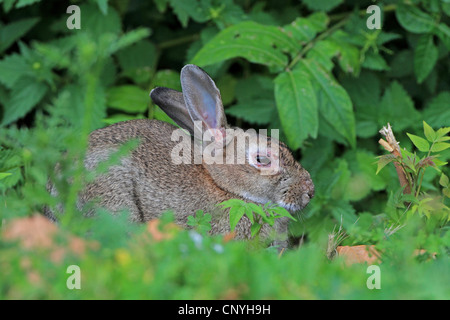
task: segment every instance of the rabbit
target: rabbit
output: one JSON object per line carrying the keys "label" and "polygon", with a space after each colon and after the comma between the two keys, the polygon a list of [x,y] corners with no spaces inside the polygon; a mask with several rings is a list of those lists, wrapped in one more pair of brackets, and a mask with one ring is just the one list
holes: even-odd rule
{"label": "rabbit", "polygon": [[[129,155],[122,158],[119,164],[111,166],[108,172],[97,177],[95,181],[88,184],[79,197],[80,208],[93,199],[99,199],[98,205],[113,212],[128,209],[134,222],[145,222],[158,217],[167,210],[173,210],[176,223],[188,229],[187,218],[199,209],[212,215],[210,235],[230,233],[229,213],[216,205],[226,200],[238,199],[263,205],[269,201],[285,208],[292,213],[304,208],[314,195],[314,185],[308,172],[296,161],[286,145],[276,139],[260,134],[252,134],[261,144],[251,141],[243,145],[243,161],[237,161],[238,154],[230,153],[232,143],[246,133],[241,129],[228,126],[220,93],[214,82],[207,73],[197,66],[189,64],[182,68],[180,77],[182,92],[159,86],[151,91],[150,97],[180,128],[164,121],[144,119],[124,121],[93,131],[89,137],[89,145],[84,164],[88,170],[93,170],[101,162],[106,160],[122,144],[132,139],[139,138],[139,144]],[[289,217],[277,218],[273,227],[266,224],[259,231],[260,239],[269,239],[274,233],[278,245],[286,247]],[[251,221],[244,215],[235,228],[235,239],[251,239]],[[174,158],[175,149],[191,150],[197,147],[204,151],[209,147],[214,146],[208,156],[199,160],[192,154],[183,154],[184,162]],[[199,132],[209,132],[211,139],[205,142],[194,135]],[[232,160],[225,163],[210,161],[217,158]],[[270,153],[271,146],[276,146],[276,152]],[[271,163],[279,163],[277,168],[271,168]],[[265,175],[262,170],[269,168]]]}

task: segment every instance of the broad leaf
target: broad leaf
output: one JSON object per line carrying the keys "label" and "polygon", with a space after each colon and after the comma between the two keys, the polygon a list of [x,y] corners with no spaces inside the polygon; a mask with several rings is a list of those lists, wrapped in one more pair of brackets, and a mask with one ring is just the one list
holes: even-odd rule
{"label": "broad leaf", "polygon": [[315,83],[318,90],[316,93],[318,97],[317,102],[318,100],[319,111],[332,127],[343,136],[352,147],[356,146],[355,124],[355,120],[353,112],[353,108],[351,100],[344,88],[335,80],[333,76],[321,68],[315,61],[305,59],[300,61],[298,67],[309,74],[311,81]]}
{"label": "broad leaf", "polygon": [[148,92],[136,86],[130,85],[122,85],[124,86],[113,87],[108,90],[107,95],[107,105],[115,109],[116,109],[132,113],[146,112],[149,102]]}
{"label": "broad leaf", "polygon": [[304,140],[309,136],[316,138],[318,131],[318,107],[315,93],[308,76],[301,70],[281,72],[275,80],[275,96],[278,111],[283,130],[286,135],[289,146],[294,149],[300,148]]}
{"label": "broad leaf", "polygon": [[223,30],[204,46],[192,59],[191,63],[201,66],[205,66],[226,60],[231,58],[242,57],[254,63],[262,64],[279,69],[285,67],[288,61],[285,52],[292,52],[298,49],[297,43],[283,31],[276,27],[263,25],[250,21],[245,21]]}
{"label": "broad leaf", "polygon": [[399,4],[396,11],[396,16],[398,21],[402,27],[409,31],[413,33],[426,33],[431,32],[435,24],[435,22],[431,16],[421,10],[417,7],[412,5]]}
{"label": "broad leaf", "polygon": [[230,208],[229,214],[229,218],[231,231],[233,231],[245,213],[245,208],[244,206],[236,207],[234,206]]}
{"label": "broad leaf", "polygon": [[0,31],[0,53],[7,49],[11,45],[20,38],[28,32],[41,18],[27,18],[25,19],[18,20],[8,24],[5,26],[1,26]]}
{"label": "broad leaf", "polygon": [[436,138],[436,133],[431,126],[430,126],[424,121],[423,120],[424,134],[425,136],[429,142],[433,142]]}
{"label": "broad leaf", "polygon": [[413,143],[419,150],[423,152],[427,152],[430,150],[430,146],[427,140],[415,135],[407,133],[408,136]]}
{"label": "broad leaf", "polygon": [[344,0],[303,0],[303,3],[310,9],[316,11],[329,11],[333,9],[337,6],[341,4]]}
{"label": "broad leaf", "polygon": [[39,103],[46,93],[48,88],[44,83],[36,81],[36,79],[26,77],[22,78],[16,83],[11,92],[11,97],[9,103],[5,108],[2,121],[0,125],[4,126],[9,124],[15,121],[24,116],[35,107],[37,103]]}
{"label": "broad leaf", "polygon": [[434,144],[431,149],[432,152],[438,152],[443,151],[449,148],[450,148],[450,143],[444,142],[438,142]]}
{"label": "broad leaf", "polygon": [[433,36],[429,34],[423,35],[419,38],[414,54],[414,70],[418,83],[422,83],[428,76],[434,67],[437,61],[438,57],[438,51],[437,47],[433,44]]}
{"label": "broad leaf", "polygon": [[377,162],[377,169],[376,174],[378,174],[386,165],[395,160],[396,160],[396,156],[395,156],[391,154],[387,154],[385,155],[377,157],[380,159]]}

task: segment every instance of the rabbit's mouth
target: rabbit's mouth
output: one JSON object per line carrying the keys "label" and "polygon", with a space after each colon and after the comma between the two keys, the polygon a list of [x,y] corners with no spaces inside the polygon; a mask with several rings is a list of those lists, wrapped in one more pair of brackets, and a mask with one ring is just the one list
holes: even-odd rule
{"label": "rabbit's mouth", "polygon": [[310,200],[310,196],[306,193],[303,193],[301,197],[299,203],[287,203],[283,201],[279,201],[278,204],[287,210],[291,213],[304,209],[306,207]]}

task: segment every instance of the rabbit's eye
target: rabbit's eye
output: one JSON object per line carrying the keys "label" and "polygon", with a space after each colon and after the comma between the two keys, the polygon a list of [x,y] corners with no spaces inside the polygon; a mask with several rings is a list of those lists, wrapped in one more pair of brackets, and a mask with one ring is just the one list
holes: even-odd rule
{"label": "rabbit's eye", "polygon": [[256,162],[260,165],[265,166],[269,166],[271,163],[271,159],[269,157],[260,155],[257,155],[256,158]]}

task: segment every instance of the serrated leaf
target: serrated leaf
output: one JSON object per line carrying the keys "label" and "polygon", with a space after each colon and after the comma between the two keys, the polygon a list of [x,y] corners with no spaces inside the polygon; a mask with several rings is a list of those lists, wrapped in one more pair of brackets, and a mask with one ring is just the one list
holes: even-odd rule
{"label": "serrated leaf", "polygon": [[222,30],[201,49],[197,53],[192,60],[191,63],[201,66],[204,66],[220,62],[231,58],[242,57],[251,62],[262,64],[280,69],[286,66],[288,60],[284,52],[289,51],[294,51],[299,48],[295,41],[284,32],[277,27],[261,25],[252,21],[245,21]]}
{"label": "serrated leaf", "polygon": [[0,180],[1,180],[11,175],[12,175],[12,173],[6,172],[0,172]]}
{"label": "serrated leaf", "polygon": [[449,178],[443,173],[440,178],[439,183],[442,187],[448,187],[449,185]]}
{"label": "serrated leaf", "polygon": [[427,152],[430,150],[430,146],[427,140],[425,140],[425,139],[415,135],[407,133],[408,136],[413,143],[417,148],[418,149],[423,152]]}
{"label": "serrated leaf", "polygon": [[398,4],[397,8],[395,12],[398,21],[403,28],[413,33],[426,33],[431,32],[435,24],[434,19],[429,15],[421,10],[417,7],[412,5]]}
{"label": "serrated leaf", "polygon": [[447,24],[443,23],[439,23],[433,30],[434,32],[439,38],[448,50],[450,50],[450,28]]}
{"label": "serrated leaf", "polygon": [[248,104],[244,103],[239,103],[231,107],[226,108],[225,111],[226,113],[235,117],[240,118],[248,122],[262,125],[270,123],[273,117],[275,109],[275,105],[274,101],[264,99],[262,100],[255,100]]}
{"label": "serrated leaf", "polygon": [[107,15],[108,11],[108,0],[96,0],[96,2],[99,8],[104,15]]}
{"label": "serrated leaf", "polygon": [[450,137],[445,137],[450,131],[450,127],[446,127],[438,129],[436,133],[436,137],[438,141],[447,141]]}
{"label": "serrated leaf", "polygon": [[241,206],[237,207],[231,207],[229,213],[229,219],[231,231],[233,231],[245,213],[245,207]]}
{"label": "serrated leaf", "polygon": [[316,138],[318,131],[318,107],[315,93],[308,76],[302,70],[295,70],[293,71],[287,71],[279,74],[275,80],[275,96],[277,107],[284,133],[286,134],[288,145],[294,150],[300,148],[304,140],[309,136]]}
{"label": "serrated leaf", "polygon": [[377,169],[376,174],[378,174],[386,165],[395,160],[396,160],[396,156],[395,156],[391,154],[387,154],[387,155],[380,156],[378,161],[377,162]]}
{"label": "serrated leaf", "polygon": [[423,120],[424,134],[425,136],[429,142],[433,142],[436,138],[436,133],[431,126],[430,126],[424,121]]}
{"label": "serrated leaf", "polygon": [[14,54],[5,57],[0,62],[0,82],[6,86],[6,87],[11,89],[19,79],[21,77],[25,75],[32,75],[32,69],[30,65],[22,55]]}
{"label": "serrated leaf", "polygon": [[378,114],[378,122],[381,127],[388,122],[397,130],[401,131],[412,125],[421,118],[419,112],[415,109],[413,100],[411,98],[408,93],[399,82],[393,81],[384,93],[379,106]]}
{"label": "serrated leaf", "polygon": [[449,105],[450,97],[450,91],[441,91],[438,95],[433,97],[426,105],[425,109],[423,111],[423,117],[431,127],[437,127],[448,126],[450,117],[450,103]]}
{"label": "serrated leaf", "polygon": [[328,16],[323,12],[317,12],[312,14],[305,18],[304,17],[300,17],[295,20],[291,23],[283,28],[286,32],[296,40],[301,43],[305,43],[310,41],[315,38],[316,34],[325,30],[329,22]]}
{"label": "serrated leaf", "polygon": [[118,61],[120,66],[122,70],[127,71],[148,67],[153,67],[156,59],[156,48],[153,43],[147,40],[142,40],[124,49],[120,50],[117,54]]}
{"label": "serrated leaf", "polygon": [[120,34],[122,26],[122,22],[119,15],[116,10],[112,7],[108,8],[107,14],[101,13],[99,6],[95,5],[91,3],[87,3],[89,4],[80,5],[80,9],[82,13],[82,29],[92,34],[94,38],[100,38],[104,33],[109,33]]}
{"label": "serrated leaf", "polygon": [[251,227],[251,236],[253,237],[258,233],[262,226],[261,224],[257,223],[253,223]]}
{"label": "serrated leaf", "polygon": [[390,70],[390,68],[385,60],[378,51],[377,53],[370,51],[365,55],[362,65],[365,68],[373,70],[380,71]]}
{"label": "serrated leaf", "polygon": [[446,149],[450,148],[450,143],[444,142],[437,142],[436,144],[435,142],[431,149],[432,152],[438,152],[446,150]]}
{"label": "serrated leaf", "polygon": [[275,217],[287,217],[293,220],[293,221],[297,221],[285,208],[278,206],[271,208],[270,210],[276,213],[278,215]]}
{"label": "serrated leaf", "polygon": [[310,9],[316,11],[329,11],[341,4],[344,0],[303,0],[303,3]]}
{"label": "serrated leaf", "polygon": [[433,41],[433,37],[431,34],[427,34],[421,36],[418,41],[415,49],[414,56],[414,70],[418,83],[422,83],[428,76],[434,67],[437,61],[438,57],[438,50]]}
{"label": "serrated leaf", "polygon": [[318,89],[316,92],[319,110],[321,114],[336,131],[344,137],[345,137],[350,146],[355,147],[356,143],[355,122],[352,103],[350,98],[344,88],[334,79],[332,75],[323,70],[315,61],[305,59],[300,61],[298,67],[305,71]]}
{"label": "serrated leaf", "polygon": [[234,206],[244,206],[245,204],[245,202],[241,200],[237,199],[229,199],[219,204],[219,206],[222,206],[224,208],[228,208]]}
{"label": "serrated leaf", "polygon": [[24,116],[36,106],[41,100],[47,92],[48,88],[44,83],[36,81],[37,80],[27,77],[22,78],[16,83],[11,92],[11,97],[9,103],[5,108],[2,121],[1,122],[1,126],[7,125],[15,121]]}
{"label": "serrated leaf", "polygon": [[196,0],[170,0],[169,3],[181,24],[182,24],[183,28],[187,28],[189,18],[191,18],[195,21],[201,23],[206,22],[209,18],[209,12],[205,6],[204,6]]}
{"label": "serrated leaf", "polygon": [[0,53],[7,49],[7,48],[24,35],[41,19],[39,18],[27,18],[12,22],[0,28]]}
{"label": "serrated leaf", "polygon": [[17,8],[21,8],[32,4],[38,2],[42,1],[40,0],[19,0],[15,6]]}
{"label": "serrated leaf", "polygon": [[263,217],[267,216],[266,215],[266,214],[262,207],[254,203],[248,202],[250,203],[246,203],[246,207],[253,212]]}
{"label": "serrated leaf", "polygon": [[148,92],[136,86],[130,85],[123,85],[125,86],[111,87],[107,92],[107,105],[112,108],[132,113],[140,113],[146,111],[149,103]]}

